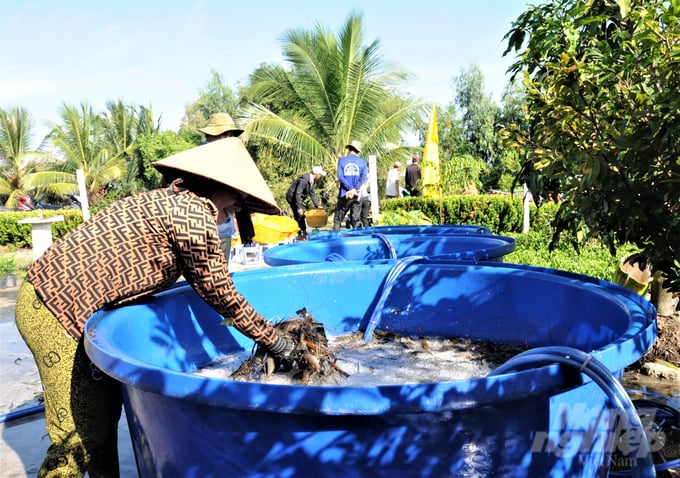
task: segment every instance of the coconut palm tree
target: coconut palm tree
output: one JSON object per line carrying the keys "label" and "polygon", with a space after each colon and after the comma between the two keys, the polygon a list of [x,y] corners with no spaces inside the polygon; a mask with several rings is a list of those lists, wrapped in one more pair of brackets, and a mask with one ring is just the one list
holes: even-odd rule
{"label": "coconut palm tree", "polygon": [[89,200],[93,200],[102,196],[110,184],[124,175],[126,170],[126,161],[122,150],[114,151],[106,137],[103,118],[95,114],[89,105],[81,104],[79,109],[63,104],[60,110],[61,124],[54,124],[49,137],[63,158],[59,163],[55,163],[51,170],[38,173],[32,184],[56,195],[77,194],[78,190],[76,171],[80,168],[83,172]]}
{"label": "coconut palm tree", "polygon": [[134,106],[130,105],[126,105],[120,100],[115,101],[107,101],[106,106],[107,110],[103,115],[103,130],[105,141],[107,142],[112,154],[117,155],[123,155],[129,158],[133,154],[135,147],[135,142],[138,123]]}
{"label": "coconut palm tree", "polygon": [[362,16],[351,14],[336,37],[320,24],[312,31],[294,29],[285,34],[284,55],[291,68],[262,66],[251,75],[251,85],[242,92],[251,101],[239,111],[241,123],[246,125],[243,137],[246,141],[266,144],[294,171],[304,170],[317,163],[331,171],[335,171],[338,157],[343,154],[344,146],[354,139],[363,142],[363,153],[378,155],[381,166],[408,154],[406,147],[400,146],[402,134],[410,122],[420,115],[424,116],[429,108],[418,99],[400,99],[397,87],[409,77],[402,70],[384,69],[377,40],[367,46],[363,45]]}
{"label": "coconut palm tree", "polygon": [[156,121],[153,117],[152,109],[141,106],[126,105],[119,99],[118,101],[108,101],[106,105],[107,109],[103,116],[103,124],[107,146],[113,156],[122,156],[125,160],[127,172],[114,183],[115,197],[119,197],[138,192],[145,188],[143,172],[144,163],[139,148],[139,139],[145,135],[158,135],[160,130],[160,118]]}
{"label": "coconut palm tree", "polygon": [[12,208],[16,207],[18,197],[27,193],[32,193],[31,177],[37,170],[41,162],[47,161],[47,156],[44,152],[30,150],[30,144],[32,136],[33,123],[29,112],[23,108],[13,108],[7,111],[0,108],[0,172],[0,195],[7,196],[6,207]]}

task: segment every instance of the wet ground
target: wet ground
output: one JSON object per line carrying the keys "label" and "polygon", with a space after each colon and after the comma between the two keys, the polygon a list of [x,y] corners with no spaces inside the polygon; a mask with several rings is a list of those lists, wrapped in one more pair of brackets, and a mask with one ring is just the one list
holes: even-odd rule
{"label": "wet ground", "polygon": [[[0,411],[3,421],[0,425],[0,475],[4,478],[32,478],[36,476],[50,442],[46,434],[44,416],[40,399],[42,390],[38,373],[33,358],[16,328],[14,321],[14,303],[20,280],[16,287],[0,289]],[[119,425],[119,448],[122,478],[134,478],[138,476],[126,421],[123,415]]]}
{"label": "wet ground", "polygon": [[[44,415],[42,411],[41,394],[42,390],[38,372],[33,358],[16,328],[14,320],[14,311],[15,301],[21,281],[20,279],[15,287],[0,289],[0,469],[0,477],[5,478],[35,478],[50,443],[46,433]],[[123,413],[119,425],[119,449],[121,469],[121,478],[134,478],[138,476],[126,419]],[[246,265],[230,264],[230,271],[234,271],[263,267],[264,263]]]}

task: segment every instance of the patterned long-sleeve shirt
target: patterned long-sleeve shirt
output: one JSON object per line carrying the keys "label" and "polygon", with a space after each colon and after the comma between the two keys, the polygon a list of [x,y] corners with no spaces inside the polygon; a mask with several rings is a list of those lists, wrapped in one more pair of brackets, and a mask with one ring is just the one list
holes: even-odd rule
{"label": "patterned long-sleeve shirt", "polygon": [[275,331],[266,319],[259,314],[234,287],[220,243],[217,227],[217,209],[213,203],[188,191],[174,192],[169,188],[151,191],[128,197],[106,208],[50,246],[28,269],[27,277],[34,286],[38,294],[71,336],[77,339],[81,336],[87,319],[96,311],[104,306],[121,304],[152,293],[167,289],[183,275],[203,300],[225,318],[231,318],[237,330],[264,346],[269,348],[276,340]]}

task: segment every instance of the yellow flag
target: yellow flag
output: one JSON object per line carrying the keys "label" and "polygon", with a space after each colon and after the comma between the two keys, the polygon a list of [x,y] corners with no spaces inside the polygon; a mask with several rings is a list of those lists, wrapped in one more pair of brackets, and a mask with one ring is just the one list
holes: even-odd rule
{"label": "yellow flag", "polygon": [[433,106],[426,136],[422,162],[423,172],[423,195],[430,197],[439,197],[441,190],[440,186],[439,167],[438,132],[436,120],[436,108]]}

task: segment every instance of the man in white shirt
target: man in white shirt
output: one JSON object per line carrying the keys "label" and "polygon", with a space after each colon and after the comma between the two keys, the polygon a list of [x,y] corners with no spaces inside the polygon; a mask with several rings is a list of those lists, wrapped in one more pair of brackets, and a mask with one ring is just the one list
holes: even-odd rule
{"label": "man in white shirt", "polygon": [[392,169],[388,172],[386,182],[386,187],[385,194],[386,198],[394,198],[401,197],[401,191],[400,182],[401,170],[402,166],[400,162],[396,161],[394,164]]}

